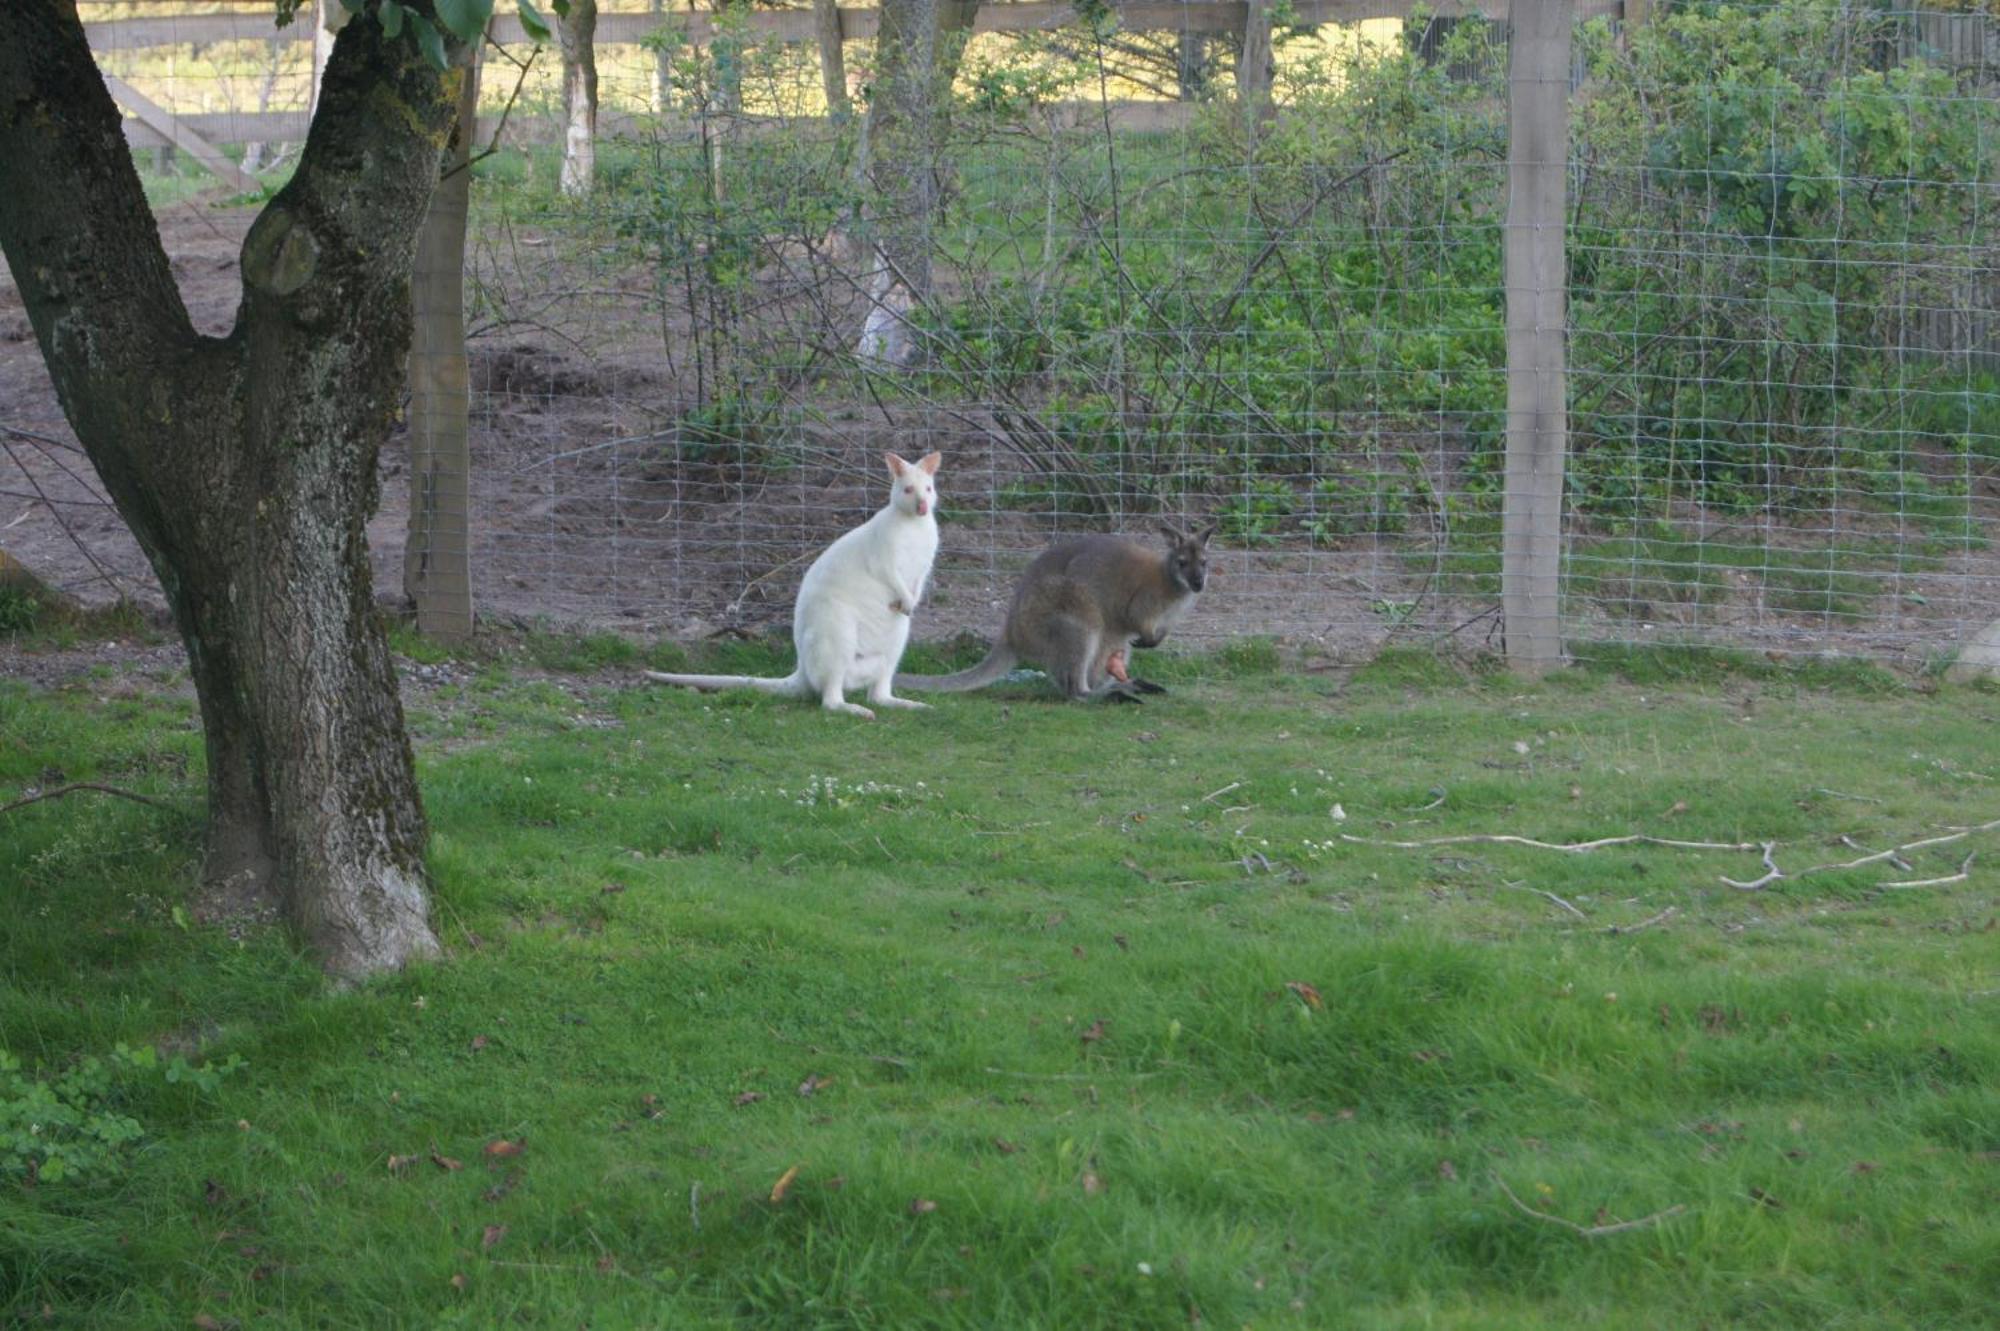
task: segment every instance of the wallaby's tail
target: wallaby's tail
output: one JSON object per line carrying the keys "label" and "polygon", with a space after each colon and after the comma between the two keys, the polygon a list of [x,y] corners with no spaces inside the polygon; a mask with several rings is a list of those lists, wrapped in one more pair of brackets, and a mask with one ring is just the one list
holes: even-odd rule
{"label": "wallaby's tail", "polygon": [[935,676],[898,673],[894,680],[895,687],[919,691],[959,692],[981,688],[997,680],[1009,672],[1018,660],[1017,654],[1002,644],[995,644],[983,661],[971,668],[948,675]]}
{"label": "wallaby's tail", "polygon": [[648,670],[643,673],[652,681],[704,690],[716,690],[738,688],[750,688],[776,694],[791,696],[806,696],[809,692],[802,672],[795,670],[791,675],[780,678],[721,675],[676,674]]}

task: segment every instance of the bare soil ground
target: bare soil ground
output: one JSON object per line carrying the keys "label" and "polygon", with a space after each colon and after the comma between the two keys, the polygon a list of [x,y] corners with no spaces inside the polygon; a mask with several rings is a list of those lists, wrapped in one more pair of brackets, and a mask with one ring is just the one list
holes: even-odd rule
{"label": "bare soil ground", "polygon": [[[1035,474],[973,408],[936,411],[805,397],[773,466],[694,446],[679,424],[690,400],[689,370],[663,352],[655,275],[592,252],[573,238],[510,226],[500,246],[489,235],[475,244],[476,316],[472,334],[474,587],[477,611],[487,622],[597,628],[684,639],[787,628],[795,583],[813,554],[882,502],[881,451],[943,451],[944,543],[920,635],[990,634],[998,625],[1014,574],[1046,541],[1084,526],[1077,519],[1015,509],[1007,499]],[[1347,549],[1285,543],[1218,551],[1217,579],[1180,636],[1196,640],[1267,634],[1353,660],[1398,634],[1420,637],[1455,630],[1476,644],[1492,637],[1491,596],[1441,596],[1419,539],[1356,538]],[[0,463],[0,547],[45,580],[89,604],[124,598],[157,608],[160,596],[144,557],[102,495],[63,418],[11,278],[0,273]],[[1949,557],[1937,571],[1899,577],[1866,619],[1771,612],[1752,587],[1697,608],[1661,606],[1656,617],[1571,607],[1577,636],[1627,641],[1680,636],[1781,651],[1836,650],[1913,664],[1947,649],[2000,612],[2000,557],[1978,548]],[[236,254],[254,213],[190,203],[163,210],[160,230],[197,330],[223,333],[241,296]],[[399,437],[381,456],[382,505],[368,527],[381,597],[399,604],[408,503],[408,459]],[[1974,495],[1977,519],[1990,528],[2000,509],[1991,475]],[[1124,529],[1140,535],[1153,520],[1133,516]]]}

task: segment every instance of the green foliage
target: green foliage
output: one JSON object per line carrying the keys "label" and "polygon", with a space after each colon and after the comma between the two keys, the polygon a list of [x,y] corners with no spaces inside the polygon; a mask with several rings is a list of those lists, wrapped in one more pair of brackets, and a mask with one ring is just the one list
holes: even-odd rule
{"label": "green foliage", "polygon": [[1913,58],[1879,69],[1865,55],[1893,45],[1895,17],[1885,10],[1810,0],[1773,7],[1685,4],[1617,44],[1599,40],[1590,55],[1598,93],[1581,105],[1580,150],[1604,169],[1577,209],[1574,317],[1579,361],[1602,376],[1573,412],[1583,505],[1629,513],[1691,499],[1735,510],[1820,508],[1834,491],[1888,512],[1904,511],[1912,498],[1941,517],[1964,513],[1962,503],[1932,504],[1919,459],[1959,447],[1963,424],[1941,430],[1904,409],[1911,403],[1960,397],[1990,429],[2000,398],[1969,392],[1963,365],[1909,351],[1911,311],[1953,307],[1974,278],[1980,252],[1962,242],[1977,226],[1975,181],[1992,177],[2000,118],[1990,100],[1961,96],[1950,73]]}
{"label": "green foliage", "polygon": [[22,633],[35,628],[45,610],[41,597],[35,588],[12,580],[0,578],[0,634],[10,635]]}
{"label": "green foliage", "polygon": [[194,1064],[178,1053],[163,1062],[151,1046],[130,1048],[120,1042],[108,1057],[82,1056],[51,1077],[31,1079],[16,1056],[0,1048],[0,1175],[51,1184],[70,1179],[99,1178],[117,1172],[126,1149],[147,1135],[139,1121],[119,1110],[141,1084],[156,1080],[210,1094],[244,1065],[240,1056],[232,1055],[224,1062]]}

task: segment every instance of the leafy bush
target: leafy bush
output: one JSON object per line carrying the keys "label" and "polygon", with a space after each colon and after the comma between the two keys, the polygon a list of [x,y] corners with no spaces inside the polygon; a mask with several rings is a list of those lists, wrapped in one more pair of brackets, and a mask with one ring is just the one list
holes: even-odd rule
{"label": "leafy bush", "polygon": [[120,1043],[107,1058],[85,1056],[51,1078],[30,1079],[15,1056],[0,1048],[0,1173],[45,1183],[114,1173],[125,1149],[145,1136],[145,1128],[122,1108],[143,1084],[185,1085],[207,1095],[244,1064],[235,1054],[220,1064],[192,1064],[179,1054],[164,1062],[152,1047],[130,1048]]}

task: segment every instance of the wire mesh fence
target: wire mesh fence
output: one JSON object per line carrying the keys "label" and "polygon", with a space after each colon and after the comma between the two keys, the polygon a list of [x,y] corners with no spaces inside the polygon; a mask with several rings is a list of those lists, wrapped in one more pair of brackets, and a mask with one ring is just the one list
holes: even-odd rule
{"label": "wire mesh fence", "polygon": [[[943,452],[944,543],[919,635],[993,631],[1019,568],[1058,535],[1215,520],[1219,575],[1179,637],[1285,636],[1359,654],[1392,639],[1497,642],[1507,398],[1503,253],[1508,175],[1506,24],[1479,18],[1279,26],[1269,114],[1234,88],[1235,39],[1187,7],[1182,27],[1140,33],[1091,8],[1062,27],[973,36],[957,58],[949,115],[919,164],[930,184],[921,217],[900,216],[871,181],[864,114],[877,60],[868,42],[844,48],[855,114],[830,116],[816,52],[716,17],[694,43],[669,13],[649,45],[601,44],[596,180],[584,197],[565,195],[559,62],[514,43],[486,57],[482,143],[509,102],[501,150],[476,164],[466,262],[474,599],[480,614],[688,635],[783,626],[804,564],[882,500],[882,451]],[[1597,14],[1572,34],[1567,187],[1568,463],[1562,509],[1562,612],[1571,653],[1642,641],[1837,653],[1920,665],[2000,616],[2000,236],[2000,46],[1984,13],[1801,0],[1775,5],[1652,4],[1642,23]],[[884,311],[884,255],[914,234],[930,272],[909,277],[906,362],[875,355],[863,333]],[[375,536],[386,588],[396,586],[409,477],[392,448]],[[124,75],[169,108],[199,103],[192,47],[169,70],[133,65]],[[227,96],[274,111],[303,106],[309,88],[231,68]],[[208,56],[291,70],[300,56],[238,45]],[[231,216],[180,219],[168,208],[168,233],[238,226]]]}

